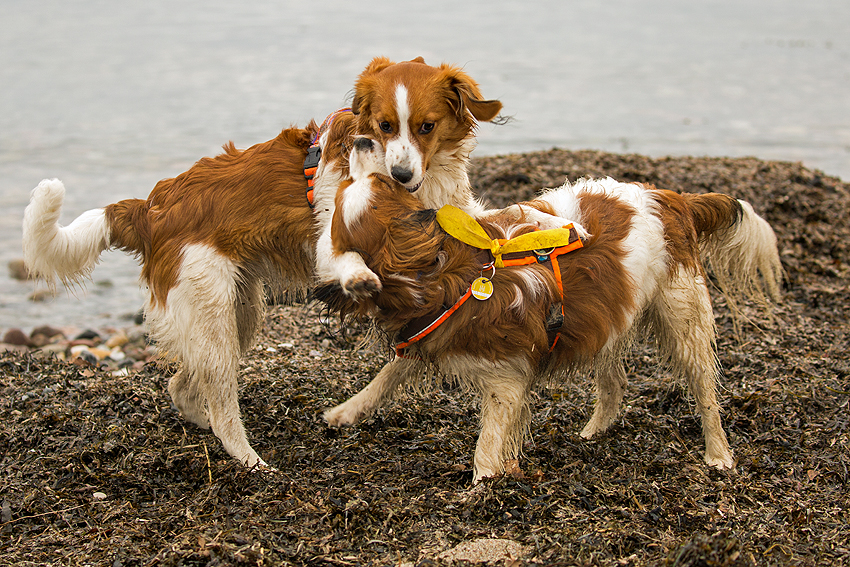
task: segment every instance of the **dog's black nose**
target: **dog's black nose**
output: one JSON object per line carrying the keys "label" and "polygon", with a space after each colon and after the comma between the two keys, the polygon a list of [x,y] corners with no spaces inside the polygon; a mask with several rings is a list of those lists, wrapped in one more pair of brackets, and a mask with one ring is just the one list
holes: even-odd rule
{"label": "dog's black nose", "polygon": [[412,171],[398,166],[394,166],[391,172],[394,179],[399,182],[403,184],[408,182],[412,179],[413,175]]}
{"label": "dog's black nose", "polygon": [[354,147],[359,151],[371,151],[373,147],[373,143],[371,139],[363,137],[359,137],[354,140]]}

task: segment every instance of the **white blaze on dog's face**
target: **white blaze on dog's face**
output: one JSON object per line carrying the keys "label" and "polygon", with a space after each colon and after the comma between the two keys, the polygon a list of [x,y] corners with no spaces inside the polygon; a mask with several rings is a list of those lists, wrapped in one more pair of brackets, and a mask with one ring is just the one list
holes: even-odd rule
{"label": "white blaze on dog's face", "polygon": [[[415,138],[411,134],[411,127],[415,128],[415,124],[411,124],[407,88],[402,84],[397,84],[395,91],[395,108],[397,116],[397,134],[386,141],[386,166],[393,178],[412,192],[419,188],[423,180],[424,157]],[[419,127],[419,134],[429,134],[436,122],[426,119]],[[378,126],[381,131],[390,134],[396,130],[389,121],[379,121]]]}
{"label": "white blaze on dog's face", "polygon": [[476,121],[492,121],[501,109],[501,103],[497,101],[483,101],[476,83],[460,69],[445,64],[438,67],[429,66],[420,58],[408,62],[394,63],[385,58],[376,58],[361,75],[356,84],[352,110],[357,116],[357,133],[367,135],[381,145],[385,154],[385,167],[389,175],[411,192],[416,192],[431,173],[429,167],[433,161],[451,155],[464,161],[467,155],[456,155],[465,141],[473,136]]}

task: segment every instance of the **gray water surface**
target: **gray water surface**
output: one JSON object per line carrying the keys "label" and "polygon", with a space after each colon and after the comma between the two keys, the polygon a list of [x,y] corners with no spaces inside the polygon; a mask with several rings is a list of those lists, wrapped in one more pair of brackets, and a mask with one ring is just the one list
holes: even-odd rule
{"label": "gray water surface", "polygon": [[[479,82],[485,97],[501,99],[513,121],[504,126],[482,125],[477,156],[560,147],[662,155],[745,156],[796,161],[848,180],[850,176],[850,3],[845,0],[706,0],[699,2],[648,0],[504,2],[430,0],[426,2],[263,1],[248,3],[191,0],[131,2],[33,0],[0,2],[0,263],[20,258],[20,223],[31,189],[46,176],[62,178],[68,191],[63,220],[66,225],[80,212],[128,197],[145,197],[158,180],[179,174],[200,157],[217,154],[228,139],[241,148],[273,138],[283,127],[322,118],[345,104],[355,78],[372,57],[383,54],[399,61],[422,55],[430,63],[448,62],[461,65]],[[26,298],[35,285],[15,281],[0,271],[0,329],[44,324],[94,326],[122,324],[121,316],[135,312],[142,304],[136,261],[122,253],[105,253],[91,284],[74,296],[62,290],[54,301],[32,304]]]}

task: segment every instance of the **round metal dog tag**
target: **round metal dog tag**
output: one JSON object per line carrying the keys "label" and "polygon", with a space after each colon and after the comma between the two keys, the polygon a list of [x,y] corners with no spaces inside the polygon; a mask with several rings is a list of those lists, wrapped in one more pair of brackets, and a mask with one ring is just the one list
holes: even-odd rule
{"label": "round metal dog tag", "polygon": [[485,300],[491,297],[493,293],[493,283],[487,278],[482,276],[475,279],[471,285],[471,292],[474,297],[479,300]]}

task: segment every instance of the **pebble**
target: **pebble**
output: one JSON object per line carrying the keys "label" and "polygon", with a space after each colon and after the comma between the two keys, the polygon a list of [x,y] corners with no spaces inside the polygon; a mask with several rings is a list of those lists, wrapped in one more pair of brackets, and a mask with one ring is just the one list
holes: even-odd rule
{"label": "pebble", "polygon": [[11,345],[28,346],[30,342],[29,338],[22,330],[18,329],[11,329],[6,332],[3,338],[2,342]]}
{"label": "pebble", "polygon": [[108,338],[105,343],[109,348],[113,349],[117,347],[121,347],[129,342],[129,338],[124,331],[120,331]]}
{"label": "pebble", "polygon": [[110,349],[94,347],[87,350],[96,357],[98,361],[106,358],[110,355],[111,351]]}
{"label": "pebble", "polygon": [[54,298],[56,295],[56,291],[49,289],[39,289],[29,294],[28,299],[34,302],[40,302],[48,300]]}
{"label": "pebble", "polygon": [[63,331],[57,328],[47,325],[43,325],[32,330],[31,336],[42,335],[46,336],[49,340],[57,336],[65,337]]}
{"label": "pebble", "polygon": [[16,259],[11,261],[8,263],[9,275],[14,279],[24,281],[32,278],[25,264],[23,259]]}
{"label": "pebble", "polygon": [[106,494],[102,492],[94,492],[92,495],[93,499],[98,501],[103,500],[107,498]]}
{"label": "pebble", "polygon": [[92,330],[86,330],[80,333],[73,329],[64,330],[49,326],[36,327],[29,335],[19,328],[8,329],[2,336],[0,351],[31,352],[34,356],[43,357],[55,356],[61,360],[72,361],[76,360],[96,366],[106,367],[113,370],[125,372],[129,369],[141,369],[146,363],[157,355],[157,348],[147,343],[147,336],[142,328],[121,329],[102,333]]}
{"label": "pebble", "polygon": [[74,338],[77,340],[100,340],[100,335],[95,331],[90,329],[84,331]]}
{"label": "pebble", "polygon": [[99,360],[95,354],[88,350],[84,350],[76,356],[78,358],[94,366],[98,364]]}

